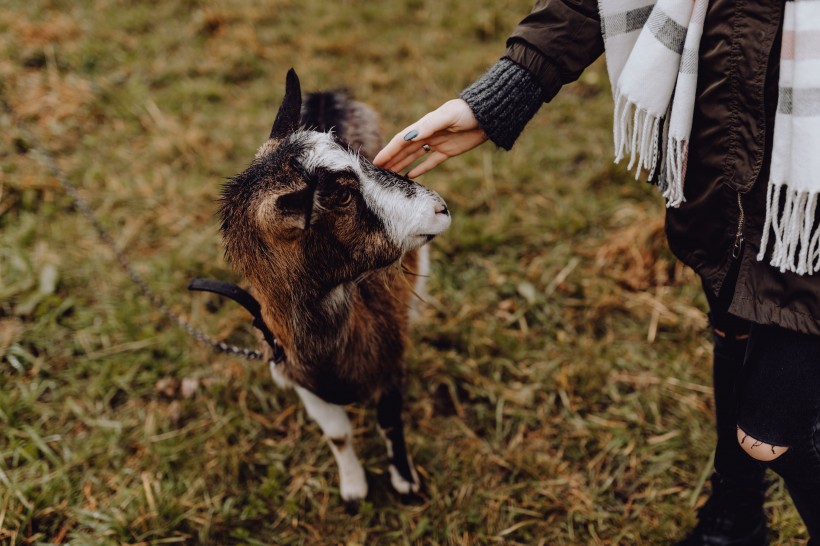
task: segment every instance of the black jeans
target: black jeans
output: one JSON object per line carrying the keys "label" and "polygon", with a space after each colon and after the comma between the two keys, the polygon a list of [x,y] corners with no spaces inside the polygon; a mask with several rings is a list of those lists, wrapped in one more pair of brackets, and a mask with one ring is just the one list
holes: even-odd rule
{"label": "black jeans", "polygon": [[[714,468],[722,479],[735,484],[753,488],[762,487],[765,468],[769,467],[782,476],[795,504],[814,540],[820,539],[820,337],[808,335],[773,326],[751,323],[727,313],[734,287],[728,282],[717,299],[706,291],[710,307],[709,317],[714,331],[714,384],[718,437]],[[737,440],[737,426],[751,437],[769,444],[789,447],[785,454],[768,463],[762,463],[749,456],[740,447]]]}

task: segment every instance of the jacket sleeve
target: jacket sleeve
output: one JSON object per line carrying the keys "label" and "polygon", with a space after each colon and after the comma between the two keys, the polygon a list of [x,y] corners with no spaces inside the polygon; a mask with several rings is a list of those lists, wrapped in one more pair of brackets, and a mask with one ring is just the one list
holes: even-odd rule
{"label": "jacket sleeve", "polygon": [[497,146],[509,150],[526,125],[544,102],[550,101],[564,84],[576,80],[587,66],[600,56],[604,48],[596,0],[537,0],[534,9],[516,28],[508,40],[505,56],[477,81],[463,91],[460,96],[467,102],[485,133]]}
{"label": "jacket sleeve", "polygon": [[533,11],[520,22],[507,41],[506,57],[527,70],[536,77],[545,93],[545,100],[549,101],[555,96],[562,85],[577,80],[583,71],[604,52],[604,46],[597,0],[537,0]]}

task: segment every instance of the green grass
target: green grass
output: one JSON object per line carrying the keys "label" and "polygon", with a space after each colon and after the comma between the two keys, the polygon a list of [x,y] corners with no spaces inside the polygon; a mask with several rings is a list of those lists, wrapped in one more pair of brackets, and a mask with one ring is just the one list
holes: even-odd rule
{"label": "green grass", "polygon": [[[694,523],[694,505],[703,501],[714,436],[710,384],[710,342],[696,276],[674,262],[662,238],[663,205],[652,189],[611,164],[610,95],[603,65],[598,63],[539,114],[510,154],[486,147],[441,166],[423,180],[444,196],[455,216],[452,229],[434,242],[430,304],[409,351],[408,443],[428,489],[422,503],[403,506],[390,489],[383,450],[369,409],[353,409],[359,451],[371,481],[370,501],[351,519],[340,502],[334,459],[292,393],[276,391],[264,366],[214,354],[179,331],[144,300],[42,164],[26,151],[30,145],[6,115],[0,118],[0,541],[9,544],[661,544],[681,535]],[[270,128],[288,67],[295,66],[306,89],[345,87],[380,111],[389,134],[461,91],[502,53],[505,36],[530,6],[529,0],[338,0],[87,2],[13,0],[0,14],[0,76],[2,91],[28,126],[53,153],[151,285],[180,312],[212,334],[250,345],[254,339],[242,310],[206,296],[185,293],[193,275],[237,279],[223,259],[214,216],[220,182],[245,167]],[[777,544],[795,544],[807,536],[780,483],[775,480],[767,507]],[[199,387],[185,398],[178,384],[186,379]]]}

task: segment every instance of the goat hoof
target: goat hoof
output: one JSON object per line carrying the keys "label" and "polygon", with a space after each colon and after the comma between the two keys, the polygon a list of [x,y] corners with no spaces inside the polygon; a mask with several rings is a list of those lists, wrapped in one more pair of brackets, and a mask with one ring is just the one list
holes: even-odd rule
{"label": "goat hoof", "polygon": [[415,506],[425,504],[426,500],[420,493],[414,492],[404,494],[400,494],[399,499],[400,503],[404,505]]}
{"label": "goat hoof", "polygon": [[358,514],[361,507],[363,501],[360,499],[356,499],[352,500],[344,500],[345,512],[350,516],[354,516]]}
{"label": "goat hoof", "polygon": [[390,474],[391,482],[394,489],[401,495],[418,493],[420,489],[420,481],[418,475],[413,467],[410,467],[411,476],[409,479],[401,474],[394,465],[391,464],[388,469]]}

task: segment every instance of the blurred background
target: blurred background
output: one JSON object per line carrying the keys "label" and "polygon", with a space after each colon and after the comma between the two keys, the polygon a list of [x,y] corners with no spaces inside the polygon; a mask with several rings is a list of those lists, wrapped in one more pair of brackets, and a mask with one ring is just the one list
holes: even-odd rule
{"label": "blurred background", "polygon": [[[270,0],[266,1],[6,0],[0,10],[0,92],[15,114],[0,113],[0,543],[16,544],[663,544],[684,534],[705,496],[714,443],[709,332],[697,279],[668,252],[663,234],[663,202],[653,189],[612,164],[610,90],[602,61],[540,112],[509,154],[489,145],[447,163],[420,179],[447,199],[454,226],[432,244],[433,271],[423,320],[414,330],[408,356],[409,377],[406,414],[408,445],[427,488],[420,502],[404,505],[392,491],[371,408],[350,408],[372,493],[357,515],[348,517],[340,500],[334,459],[292,392],[276,391],[265,365],[215,354],[170,323],[138,291],[35,153],[35,140],[51,152],[149,284],[178,312],[212,335],[246,345],[257,344],[244,310],[211,296],[185,292],[190,277],[207,276],[242,282],[224,261],[214,213],[224,178],[242,171],[270,130],[289,67],[297,69],[305,91],[344,87],[380,112],[387,137],[462,90],[503,54],[506,36],[531,7],[530,0]],[[796,544],[806,533],[778,481],[773,481],[768,509],[776,544]]]}

